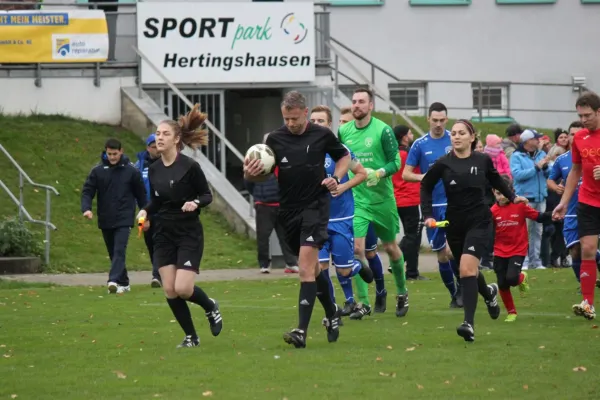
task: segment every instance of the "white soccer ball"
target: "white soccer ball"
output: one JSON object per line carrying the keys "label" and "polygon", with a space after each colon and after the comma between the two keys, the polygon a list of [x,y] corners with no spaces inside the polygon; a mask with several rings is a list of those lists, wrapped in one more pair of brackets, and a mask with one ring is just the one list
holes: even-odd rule
{"label": "white soccer ball", "polygon": [[266,175],[272,172],[273,168],[275,164],[275,154],[271,148],[264,144],[255,144],[248,149],[245,155],[245,159],[251,161],[257,159],[261,160],[263,166],[263,170],[262,175]]}

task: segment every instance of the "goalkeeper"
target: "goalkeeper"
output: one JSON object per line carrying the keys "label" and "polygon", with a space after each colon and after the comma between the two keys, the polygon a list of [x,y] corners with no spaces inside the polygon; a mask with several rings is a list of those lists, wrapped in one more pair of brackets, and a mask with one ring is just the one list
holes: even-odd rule
{"label": "goalkeeper", "polygon": [[[409,306],[403,255],[396,241],[399,230],[399,224],[391,176],[400,169],[400,162],[397,142],[391,127],[371,115],[373,108],[373,94],[367,89],[357,89],[352,96],[352,113],[355,120],[340,127],[339,138],[355,155],[366,169],[367,177],[365,183],[353,188],[355,203],[354,224],[355,246],[355,256],[366,263],[365,248],[365,239],[370,223],[374,227],[376,235],[380,238],[389,257],[397,291],[396,304],[396,316],[401,317],[406,315]],[[362,303],[350,318],[359,319],[371,313],[368,297],[368,285],[358,277],[355,277],[359,299]],[[373,272],[376,285],[375,312],[385,312],[386,306],[387,292],[385,288],[382,270],[376,272],[374,268]]]}

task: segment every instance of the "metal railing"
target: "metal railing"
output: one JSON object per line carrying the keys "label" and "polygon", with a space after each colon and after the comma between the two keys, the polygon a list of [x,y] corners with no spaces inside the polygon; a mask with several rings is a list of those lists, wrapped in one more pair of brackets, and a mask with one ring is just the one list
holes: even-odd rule
{"label": "metal railing", "polygon": [[[24,216],[29,222],[46,226],[45,227],[45,264],[49,266],[50,260],[50,230],[57,230],[56,226],[50,222],[51,216],[51,192],[58,196],[59,192],[52,186],[35,183],[20,166],[16,161],[4,147],[0,144],[0,150],[9,160],[18,171],[19,173],[19,196],[18,200],[1,179],[0,181],[0,185],[6,192],[14,203],[18,206],[19,212],[19,218],[22,222]],[[25,182],[34,187],[46,190],[45,220],[37,220],[32,217],[25,208],[24,199],[24,190]]]}

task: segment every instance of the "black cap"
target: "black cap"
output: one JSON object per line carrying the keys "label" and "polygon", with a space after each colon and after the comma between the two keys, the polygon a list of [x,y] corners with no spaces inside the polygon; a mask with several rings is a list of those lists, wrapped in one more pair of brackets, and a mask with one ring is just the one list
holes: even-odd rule
{"label": "black cap", "polygon": [[393,129],[396,139],[399,144],[403,137],[407,135],[410,129],[408,126],[402,125],[398,125],[393,128]]}
{"label": "black cap", "polygon": [[506,136],[509,137],[517,135],[522,133],[523,131],[522,127],[518,124],[511,124],[506,130]]}

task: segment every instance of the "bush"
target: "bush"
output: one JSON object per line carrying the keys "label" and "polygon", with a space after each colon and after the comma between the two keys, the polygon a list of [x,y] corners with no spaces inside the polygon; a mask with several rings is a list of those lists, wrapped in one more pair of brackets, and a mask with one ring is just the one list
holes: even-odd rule
{"label": "bush", "polygon": [[4,221],[0,221],[0,257],[39,257],[44,253],[40,242],[36,239],[34,235],[24,224],[24,223],[15,218],[11,218]]}

